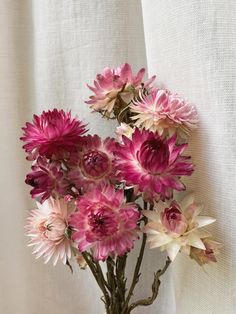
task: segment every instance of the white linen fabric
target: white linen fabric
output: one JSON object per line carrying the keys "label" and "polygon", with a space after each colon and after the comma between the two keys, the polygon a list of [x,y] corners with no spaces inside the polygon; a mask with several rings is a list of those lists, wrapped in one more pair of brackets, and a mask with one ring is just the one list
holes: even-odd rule
{"label": "white linen fabric", "polygon": [[[89,123],[91,132],[96,132],[102,136],[112,135],[114,125],[95,114],[90,114],[89,107],[82,102],[90,95],[85,82],[91,83],[97,73],[105,66],[116,66],[124,62],[130,62],[135,70],[146,65],[150,75],[158,73],[158,84],[182,95],[197,106],[201,121],[199,130],[192,137],[189,150],[196,166],[195,174],[186,182],[191,189],[196,191],[197,197],[205,203],[207,213],[218,218],[212,230],[218,240],[224,245],[217,265],[206,268],[206,272],[188,258],[179,256],[163,280],[159,301],[149,308],[141,308],[133,313],[166,314],[236,314],[236,277],[234,267],[236,259],[236,147],[235,143],[236,119],[236,5],[235,1],[188,0],[184,1],[164,0],[128,0],[89,0],[39,0],[27,1],[1,0],[0,5],[0,114],[1,158],[0,263],[0,313],[5,314],[66,314],[104,313],[103,303],[99,300],[100,293],[88,271],[75,270],[73,275],[63,266],[43,265],[42,259],[35,261],[26,245],[23,226],[29,209],[35,206],[29,195],[29,189],[24,184],[24,177],[30,166],[26,161],[19,140],[21,133],[20,127],[35,113],[56,107],[71,110]],[[135,293],[136,297],[149,295],[153,272],[164,262],[157,250],[147,250],[139,286]],[[130,273],[135,260],[136,250],[128,267]]]}

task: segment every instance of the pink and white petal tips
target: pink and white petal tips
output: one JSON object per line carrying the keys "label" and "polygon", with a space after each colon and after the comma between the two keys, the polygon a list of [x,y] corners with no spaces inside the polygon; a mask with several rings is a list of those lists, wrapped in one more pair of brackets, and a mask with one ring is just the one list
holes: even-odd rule
{"label": "pink and white petal tips", "polygon": [[62,166],[60,161],[54,161],[50,162],[44,157],[38,157],[33,166],[32,165],[32,170],[26,177],[25,183],[33,187],[30,193],[32,196],[34,198],[41,202],[43,202],[51,196],[55,196],[54,197],[66,195],[69,184],[66,178],[66,173]]}
{"label": "pink and white petal tips", "polygon": [[145,82],[143,79],[145,72],[144,68],[140,69],[136,75],[133,74],[131,67],[127,62],[119,67],[115,68],[110,68],[106,67],[101,74],[97,74],[96,80],[94,82],[94,87],[87,85],[90,90],[94,93],[86,103],[91,105],[91,108],[96,111],[100,111],[105,112],[108,117],[109,117],[118,99],[119,95],[123,101],[128,104],[137,93],[139,89],[143,88],[150,89],[152,83],[155,79],[155,76]]}
{"label": "pink and white petal tips", "polygon": [[101,183],[108,183],[113,180],[114,180],[115,176],[113,167],[114,157],[113,153],[115,149],[116,145],[115,139],[109,137],[103,140],[97,135],[89,135],[84,137],[83,142],[81,149],[77,154],[77,161],[69,166],[70,170],[68,176],[70,181],[74,184],[77,189],[82,189],[84,191]]}
{"label": "pink and white petal tips", "polygon": [[28,245],[34,247],[33,254],[36,254],[36,258],[43,257],[46,263],[52,259],[54,266],[60,259],[65,265],[71,257],[71,240],[67,237],[70,232],[68,224],[68,210],[67,203],[62,199],[56,199],[50,198],[42,204],[38,203],[38,208],[31,211],[29,217],[27,218],[26,231],[27,229],[26,235],[30,237],[31,239]]}
{"label": "pink and white petal tips", "polygon": [[209,237],[210,233],[201,228],[212,223],[216,220],[206,216],[198,216],[200,212],[200,205],[194,202],[194,198],[193,194],[189,194],[179,203],[173,201],[168,205],[164,203],[160,204],[157,211],[143,211],[143,214],[148,218],[148,222],[143,231],[148,234],[148,243],[150,244],[150,248],[156,248],[158,247],[162,250],[166,250],[169,257],[172,261],[176,258],[177,254],[181,251],[189,255],[192,254],[192,258],[196,259],[199,263],[198,257],[203,259],[203,255],[205,256],[207,248],[206,246],[207,242],[206,239]]}
{"label": "pink and white petal tips", "polygon": [[131,138],[132,135],[134,131],[134,128],[133,128],[127,124],[125,123],[121,123],[116,129],[116,133],[115,131],[117,138],[118,142],[121,143],[123,142],[122,138],[124,137],[122,136],[125,136],[129,138]]}
{"label": "pink and white petal tips", "polygon": [[159,134],[165,133],[170,134],[177,131],[182,137],[187,135],[193,129],[197,128],[198,119],[198,115],[195,107],[187,102],[179,96],[177,94],[173,94],[166,90],[156,89],[151,91],[151,93],[145,96],[140,90],[139,97],[135,100],[134,100],[130,106],[131,111],[135,114],[132,118],[134,120],[137,127],[143,127],[148,130],[154,131],[158,131]]}
{"label": "pink and white petal tips", "polygon": [[193,171],[193,165],[188,162],[189,157],[182,156],[181,154],[187,146],[187,144],[177,145],[176,142],[176,135],[174,135],[169,139],[159,136],[158,134],[144,129],[140,130],[136,127],[131,139],[123,136],[123,143],[118,146],[115,152],[116,157],[115,162],[115,167],[117,171],[117,175],[120,179],[125,181],[128,186],[138,186],[139,191],[144,193],[145,199],[152,201],[161,198],[162,200],[172,198],[173,189],[180,191],[186,188],[180,180],[180,176],[191,175]]}
{"label": "pink and white petal tips", "polygon": [[76,151],[76,147],[81,144],[81,137],[86,131],[86,126],[80,121],[75,118],[71,119],[71,113],[61,110],[53,109],[55,110],[44,112],[39,116],[35,115],[32,123],[26,123],[26,126],[22,128],[24,132],[24,136],[20,139],[26,143],[23,147],[28,154],[28,159],[35,159],[39,156],[44,156],[48,158],[54,157],[57,159],[63,158],[72,152]]}
{"label": "pink and white petal tips", "polygon": [[78,201],[77,206],[79,210],[71,215],[69,222],[74,231],[72,237],[74,241],[78,244],[78,248],[81,253],[89,249],[92,251],[93,255],[96,260],[106,260],[110,256],[117,255],[121,256],[133,248],[133,243],[138,237],[138,231],[137,222],[139,219],[140,215],[135,204],[133,203],[125,203],[124,195],[122,190],[115,191],[114,187],[109,185],[102,185],[85,194]]}

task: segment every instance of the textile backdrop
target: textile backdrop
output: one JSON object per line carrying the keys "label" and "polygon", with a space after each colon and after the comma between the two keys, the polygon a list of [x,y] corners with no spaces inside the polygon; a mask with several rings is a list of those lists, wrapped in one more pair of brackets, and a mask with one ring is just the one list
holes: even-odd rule
{"label": "textile backdrop", "polygon": [[[184,1],[168,0],[106,0],[100,1],[74,0],[40,0],[28,1],[0,0],[0,95],[1,161],[0,260],[0,313],[5,314],[82,314],[86,313],[97,314],[105,312],[102,303],[99,299],[100,293],[88,271],[77,271],[72,275],[62,264],[55,267],[43,264],[42,260],[35,260],[27,247],[23,228],[28,209],[34,206],[29,195],[29,188],[24,185],[24,177],[30,166],[26,161],[18,139],[21,134],[20,127],[31,118],[32,113],[56,107],[70,109],[89,122],[91,131],[104,136],[111,135],[115,126],[92,114],[83,102],[89,94],[84,82],[91,82],[97,73],[105,66],[116,66],[126,61],[132,64],[135,70],[145,65],[150,75],[158,73],[158,84],[182,95],[197,106],[201,121],[199,130],[192,136],[190,149],[196,168],[194,175],[187,182],[190,189],[194,189],[199,199],[204,201],[207,213],[219,219],[212,229],[217,239],[224,245],[218,264],[207,268],[205,272],[193,262],[183,256],[179,256],[166,276],[161,289],[159,301],[149,308],[141,308],[135,313],[164,314],[236,314],[236,277],[235,272],[236,250],[236,147],[235,143],[236,119],[236,1],[188,0]],[[164,262],[157,250],[151,252],[147,250],[141,280],[135,296],[148,296],[153,272]],[[128,266],[131,272],[135,257],[135,251]]]}

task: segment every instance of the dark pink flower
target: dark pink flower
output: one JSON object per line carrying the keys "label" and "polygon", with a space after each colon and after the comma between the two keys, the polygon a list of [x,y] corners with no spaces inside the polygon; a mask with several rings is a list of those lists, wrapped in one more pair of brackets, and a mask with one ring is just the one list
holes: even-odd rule
{"label": "dark pink flower", "polygon": [[145,196],[148,200],[155,198],[168,199],[172,197],[173,189],[180,191],[185,189],[184,185],[180,180],[180,176],[187,175],[191,175],[193,171],[193,164],[186,162],[190,157],[183,156],[181,155],[186,148],[187,144],[176,145],[176,134],[167,140],[156,133],[151,132],[144,129],[140,130],[136,128],[131,139],[123,136],[123,144],[120,144],[115,153],[117,157],[116,160],[116,167],[120,180],[124,180],[128,186],[138,186],[140,192],[144,192]]}
{"label": "dark pink flower", "polygon": [[86,190],[89,186],[93,186],[98,184],[102,182],[108,182],[114,178],[113,167],[113,158],[114,160],[113,152],[115,148],[115,140],[112,138],[107,138],[103,140],[97,135],[89,135],[84,137],[82,146],[80,151],[77,153],[76,157],[70,166],[69,178],[75,185],[77,189],[81,189]]}
{"label": "dark pink flower", "polygon": [[60,162],[56,161],[50,162],[44,157],[39,157],[36,162],[32,167],[32,171],[26,177],[25,183],[33,187],[30,193],[31,193],[32,197],[38,199],[42,203],[51,196],[56,196],[60,195],[61,196],[66,195],[67,191],[68,183],[65,178],[65,172],[62,168]]}
{"label": "dark pink flower", "polygon": [[25,127],[23,127],[24,135],[20,139],[26,143],[23,147],[29,155],[29,159],[35,159],[38,155],[45,156],[50,159],[53,155],[56,158],[63,158],[68,155],[68,153],[74,152],[78,146],[81,142],[81,136],[86,132],[85,125],[80,121],[76,118],[72,119],[70,112],[65,112],[62,110],[53,109],[55,110],[44,112],[39,116],[35,115],[32,123],[27,122]]}
{"label": "dark pink flower", "polygon": [[187,220],[181,211],[178,204],[174,201],[170,204],[172,205],[168,208],[165,208],[163,212],[161,214],[161,220],[162,224],[166,229],[169,232],[179,235],[183,234],[186,230],[188,226],[188,224]]}
{"label": "dark pink flower", "polygon": [[149,88],[151,83],[155,80],[155,76],[154,76],[145,82],[143,82],[143,78],[145,73],[145,68],[140,69],[136,75],[133,75],[131,67],[129,64],[126,63],[116,68],[110,68],[106,67],[101,74],[97,74],[97,80],[94,81],[94,88],[88,85],[89,89],[96,95],[90,96],[90,101],[86,101],[87,104],[91,104],[91,107],[96,111],[105,111],[109,117],[116,103],[118,95],[122,98],[124,102],[129,103],[136,94],[139,89],[144,87]]}
{"label": "dark pink flower", "polygon": [[72,238],[78,245],[79,251],[83,252],[89,249],[92,250],[94,258],[98,260],[105,260],[109,257],[107,256],[122,255],[133,248],[133,243],[138,237],[138,233],[137,222],[140,216],[135,204],[133,203],[125,203],[124,195],[122,190],[115,191],[114,187],[109,185],[103,185],[86,194],[79,199],[77,205],[79,210],[72,215],[69,222],[70,226],[75,229]]}

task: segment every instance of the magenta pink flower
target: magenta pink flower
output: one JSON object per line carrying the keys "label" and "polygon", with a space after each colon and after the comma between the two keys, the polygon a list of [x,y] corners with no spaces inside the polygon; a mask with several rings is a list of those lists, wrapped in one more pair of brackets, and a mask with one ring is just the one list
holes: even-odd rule
{"label": "magenta pink flower", "polygon": [[114,178],[113,167],[113,158],[114,160],[113,152],[115,148],[115,140],[112,138],[107,138],[103,140],[97,135],[89,136],[84,137],[83,144],[80,150],[77,155],[77,160],[75,159],[73,163],[69,166],[71,169],[69,173],[69,177],[72,183],[74,183],[76,188],[79,189],[87,190],[87,188],[98,184],[102,182],[108,182]]}
{"label": "magenta pink flower", "polygon": [[140,131],[137,127],[132,135],[132,139],[123,136],[123,144],[121,144],[115,153],[117,157],[116,162],[116,167],[120,179],[125,181],[127,186],[138,186],[140,192],[144,192],[144,197],[150,200],[154,198],[168,199],[172,197],[173,189],[180,191],[185,189],[184,185],[180,180],[180,176],[186,175],[188,176],[192,174],[194,166],[186,161],[191,157],[181,156],[182,152],[186,149],[187,144],[176,145],[176,134],[168,139],[161,137],[156,133],[151,132],[144,129]]}
{"label": "magenta pink flower", "polygon": [[76,151],[76,149],[81,142],[81,136],[86,132],[85,125],[80,121],[76,118],[72,119],[70,112],[65,112],[62,110],[53,109],[55,110],[44,112],[39,116],[35,115],[32,123],[27,122],[25,127],[23,127],[24,135],[20,139],[27,143],[23,147],[29,155],[28,159],[35,159],[38,155],[45,156],[50,159],[53,155],[56,158],[62,158],[66,157],[70,153]]}
{"label": "magenta pink flower", "polygon": [[68,186],[69,184],[67,180],[66,181],[66,176],[65,172],[62,168],[60,162],[56,161],[49,162],[45,157],[38,157],[37,161],[32,167],[32,171],[26,177],[25,183],[33,187],[30,193],[34,199],[35,198],[42,203],[51,196],[55,197],[58,196],[62,196],[66,195]]}
{"label": "magenta pink flower", "polygon": [[145,68],[140,69],[136,75],[133,75],[131,67],[129,64],[126,63],[117,68],[110,68],[106,67],[101,74],[97,74],[97,80],[94,81],[94,88],[88,85],[89,89],[96,95],[90,96],[90,101],[86,101],[87,104],[91,104],[91,107],[96,111],[105,111],[109,117],[117,101],[117,97],[120,96],[125,103],[129,103],[136,94],[139,89],[144,87],[149,88],[151,83],[155,80],[155,76],[154,76],[145,82],[143,82],[143,77],[145,73]]}
{"label": "magenta pink flower", "polygon": [[162,225],[166,228],[167,232],[175,233],[175,234],[179,235],[183,234],[186,230],[188,226],[188,223],[178,204],[177,204],[174,200],[169,208],[165,208],[164,210],[161,214],[161,219]]}
{"label": "magenta pink flower", "polygon": [[34,248],[33,254],[36,254],[36,258],[44,257],[46,263],[51,259],[53,260],[54,266],[59,259],[66,265],[67,260],[71,258],[71,241],[69,238],[71,232],[68,223],[68,206],[66,202],[62,199],[55,199],[51,198],[47,200],[42,204],[37,203],[39,209],[32,210],[27,220],[26,231],[27,229],[27,234],[31,239],[28,246],[33,246]]}
{"label": "magenta pink flower", "polygon": [[107,185],[103,185],[86,194],[80,198],[77,204],[79,210],[71,215],[70,224],[74,230],[72,238],[78,245],[78,250],[82,252],[91,249],[95,259],[105,261],[108,257],[116,254],[120,256],[131,250],[133,247],[133,243],[138,237],[138,233],[137,222],[140,216],[135,204],[133,203],[125,203],[124,195],[122,190],[115,191],[113,186]]}
{"label": "magenta pink flower", "polygon": [[131,111],[136,114],[136,115],[131,118],[136,121],[135,124],[138,127],[144,127],[144,128],[155,132],[156,130],[161,135],[165,130],[168,133],[172,133],[176,131],[180,132],[182,136],[188,134],[190,130],[196,128],[198,121],[198,117],[197,112],[195,107],[187,102],[176,94],[173,94],[166,90],[157,89],[152,91],[149,95],[145,95],[139,94],[139,98],[130,105]]}

